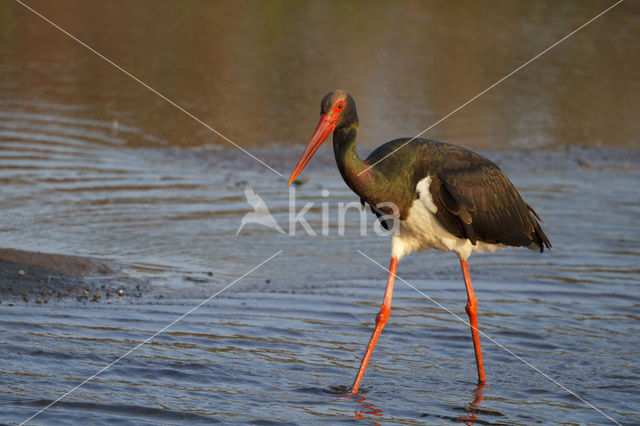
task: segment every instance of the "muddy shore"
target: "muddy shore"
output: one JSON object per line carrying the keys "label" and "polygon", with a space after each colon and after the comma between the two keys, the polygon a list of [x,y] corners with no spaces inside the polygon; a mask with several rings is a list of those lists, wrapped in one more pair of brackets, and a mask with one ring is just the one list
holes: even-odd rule
{"label": "muddy shore", "polygon": [[25,251],[11,248],[0,249],[0,301],[7,303],[19,301],[38,304],[47,303],[51,300],[70,299],[74,298],[79,301],[106,302],[128,296],[139,296],[150,287],[146,281],[130,277],[122,271],[122,266],[107,260],[85,257]]}

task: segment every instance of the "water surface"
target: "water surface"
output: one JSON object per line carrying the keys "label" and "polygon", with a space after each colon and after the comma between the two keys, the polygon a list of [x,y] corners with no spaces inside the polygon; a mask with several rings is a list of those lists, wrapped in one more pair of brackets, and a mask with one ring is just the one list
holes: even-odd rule
{"label": "water surface", "polygon": [[[398,281],[391,317],[375,351],[359,395],[347,396],[383,294],[386,273],[355,250],[387,266],[389,239],[372,234],[373,217],[367,214],[366,235],[361,235],[358,210],[348,211],[344,236],[338,233],[337,204],[358,201],[337,175],[329,145],[320,150],[295,188],[296,209],[314,203],[305,217],[318,235],[309,237],[298,225],[295,237],[250,223],[236,236],[242,216],[250,210],[243,191],[249,185],[264,199],[278,223],[287,231],[290,202],[286,181],[223,141],[15,3],[2,2],[1,13],[0,182],[2,186],[0,237],[3,247],[89,257],[121,265],[125,275],[148,283],[140,297],[50,298],[46,303],[24,302],[20,294],[5,294],[0,305],[0,418],[5,422],[23,421],[274,254],[280,254],[33,419],[32,423],[207,423],[218,422],[331,423],[361,421],[396,424],[474,422],[483,424],[608,423],[608,419],[487,338],[482,339],[488,386],[476,389],[473,348],[467,327],[439,305],[464,318],[465,293],[457,259],[451,253],[423,253],[402,260],[399,275],[433,300]],[[29,3],[286,175],[293,167],[317,119],[319,98],[332,87],[352,90],[360,111],[364,155],[375,145],[393,137],[415,134],[609,5],[599,1],[564,4],[514,2],[501,6],[429,4],[255,3],[101,3]],[[638,11],[626,2],[544,59],[427,134],[473,147],[498,163],[544,220],[554,249],[544,255],[523,249],[473,256],[470,261],[482,331],[620,423],[640,423],[639,286],[640,155],[637,148],[639,91],[637,43]],[[322,233],[323,202],[330,208],[328,235]]]}

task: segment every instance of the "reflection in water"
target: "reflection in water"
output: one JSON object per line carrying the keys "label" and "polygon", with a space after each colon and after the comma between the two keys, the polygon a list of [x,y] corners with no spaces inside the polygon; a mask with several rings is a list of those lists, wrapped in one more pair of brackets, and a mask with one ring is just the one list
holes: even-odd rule
{"label": "reflection in water", "polygon": [[467,414],[458,417],[457,421],[463,422],[468,425],[473,424],[477,419],[480,412],[480,404],[484,398],[483,391],[485,387],[484,383],[477,386],[473,393],[474,397],[473,401],[463,408]]}
{"label": "reflection in water", "polygon": [[[480,405],[484,398],[484,394],[485,384],[478,384],[473,391],[473,400],[463,407],[457,410],[462,410],[466,413],[456,418],[451,417],[449,420],[470,425],[477,423],[485,423],[486,420],[479,419],[480,414],[488,417],[503,416],[499,412],[483,409]],[[366,397],[360,393],[356,394],[349,393],[340,397],[342,399],[359,405],[359,408],[354,410],[354,420],[364,420],[372,422],[372,424],[379,425],[371,416],[384,420],[384,410],[372,403],[367,401]],[[347,389],[341,389],[343,393]],[[441,417],[436,415],[435,417]]]}
{"label": "reflection in water", "polygon": [[366,397],[361,394],[350,394],[342,398],[356,403],[362,408],[354,410],[354,420],[370,420],[375,426],[380,424],[372,420],[367,416],[375,416],[380,417],[384,414],[383,410],[378,408],[372,403],[366,401]]}

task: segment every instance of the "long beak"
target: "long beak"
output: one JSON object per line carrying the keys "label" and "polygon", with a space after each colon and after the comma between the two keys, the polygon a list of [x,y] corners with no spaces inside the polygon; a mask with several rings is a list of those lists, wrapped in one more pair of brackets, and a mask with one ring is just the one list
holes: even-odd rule
{"label": "long beak", "polygon": [[322,115],[313,135],[290,177],[288,184],[289,185],[293,182],[302,171],[315,153],[330,134],[334,131],[337,118],[333,118],[326,115]]}

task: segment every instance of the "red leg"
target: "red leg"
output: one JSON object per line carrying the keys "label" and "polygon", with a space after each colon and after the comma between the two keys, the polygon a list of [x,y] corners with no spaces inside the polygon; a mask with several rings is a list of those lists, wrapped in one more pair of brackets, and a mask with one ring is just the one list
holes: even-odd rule
{"label": "red leg", "polygon": [[376,318],[376,325],[369,342],[363,359],[351,389],[351,393],[357,393],[359,386],[372,353],[378,339],[390,315],[392,295],[398,260],[396,257],[392,257],[390,266],[388,279],[384,297],[381,309]]}
{"label": "red leg", "polygon": [[468,298],[466,309],[467,315],[468,313],[471,328],[471,332],[474,346],[478,375],[478,384],[484,384],[485,380],[479,336],[479,332],[477,318],[477,301],[472,286],[467,261],[462,259],[460,260]]}

